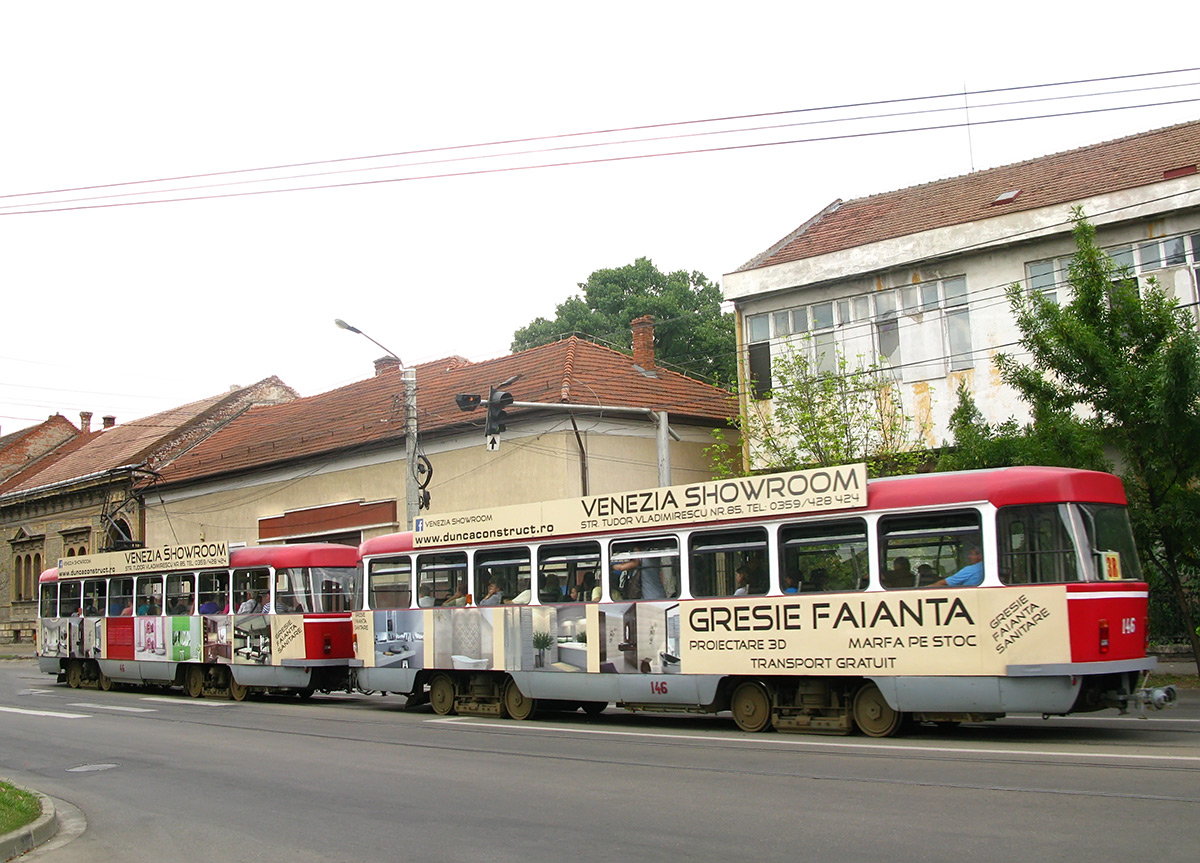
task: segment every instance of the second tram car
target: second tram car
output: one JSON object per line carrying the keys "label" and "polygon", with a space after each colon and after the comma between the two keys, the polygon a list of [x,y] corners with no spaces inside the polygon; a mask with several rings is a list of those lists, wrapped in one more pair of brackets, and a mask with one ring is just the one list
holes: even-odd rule
{"label": "second tram car", "polygon": [[307,696],[319,689],[345,688],[353,658],[351,613],[359,599],[358,549],[346,545],[304,544],[227,549],[222,542],[138,550],[64,559],[40,576],[38,667],[74,687],[93,681],[105,691],[115,683],[180,686],[191,696],[219,695],[241,700],[252,690],[288,691]]}

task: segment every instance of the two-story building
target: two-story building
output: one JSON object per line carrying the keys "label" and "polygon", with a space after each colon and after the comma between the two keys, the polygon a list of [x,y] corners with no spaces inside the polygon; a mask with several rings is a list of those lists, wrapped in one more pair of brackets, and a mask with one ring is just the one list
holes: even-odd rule
{"label": "two-story building", "polygon": [[1019,334],[1004,292],[1014,282],[1063,300],[1067,298],[1066,268],[1073,251],[1071,212],[1077,206],[1098,229],[1097,240],[1114,260],[1142,278],[1151,276],[1183,305],[1195,311],[1200,257],[1200,120],[1022,162],[849,201],[836,200],[722,281],[724,294],[736,307],[743,399],[770,399],[773,360],[786,350],[803,350],[820,369],[834,372],[839,354],[853,365],[884,364],[901,387],[906,410],[924,429],[929,447],[946,444],[948,422],[960,383],[967,384],[984,416],[991,422],[1029,418],[1024,404],[999,379],[991,358],[999,352],[1019,352]]}

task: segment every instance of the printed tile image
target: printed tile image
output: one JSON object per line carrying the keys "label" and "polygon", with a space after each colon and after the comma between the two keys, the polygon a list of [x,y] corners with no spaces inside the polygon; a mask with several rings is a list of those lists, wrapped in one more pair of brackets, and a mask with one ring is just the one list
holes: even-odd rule
{"label": "printed tile image", "polygon": [[557,610],[557,626],[555,630],[555,644],[550,650],[549,665],[556,670],[565,671],[587,671],[588,639],[586,613],[586,606],[582,604],[573,604]]}
{"label": "printed tile image", "polygon": [[432,633],[434,657],[434,667],[462,669],[490,669],[494,667],[494,612],[505,609],[477,608],[437,608],[432,611]]}
{"label": "printed tile image", "polygon": [[84,621],[80,618],[73,617],[68,620],[69,655],[73,657],[84,657]]}
{"label": "printed tile image", "polygon": [[230,628],[228,615],[206,615],[202,618],[203,624],[203,661],[209,663],[228,663],[231,657],[230,642]]}
{"label": "printed tile image", "polygon": [[47,619],[42,621],[42,629],[39,641],[41,648],[42,655],[49,656],[65,656],[69,640],[69,631],[66,620]]}
{"label": "printed tile image", "polygon": [[[678,671],[678,606],[674,603],[659,603],[639,602],[618,604],[606,607],[601,616],[601,628],[603,632],[603,645],[600,671],[610,673],[672,673]],[[673,611],[675,626],[674,631],[675,653],[668,651],[669,611]]]}
{"label": "printed tile image", "polygon": [[374,637],[375,667],[424,668],[424,651],[423,612],[419,610],[389,610],[374,612]]}
{"label": "printed tile image", "polygon": [[238,615],[234,620],[232,645],[234,662],[267,665],[271,664],[271,638],[270,617],[265,614]]}
{"label": "printed tile image", "polygon": [[168,658],[172,661],[183,662],[199,659],[200,631],[200,620],[196,618],[175,616],[168,618],[170,622],[170,645]]}
{"label": "printed tile image", "polygon": [[166,653],[166,618],[145,616],[135,618],[134,623],[135,630],[134,657],[138,660],[150,660],[164,657]]}
{"label": "printed tile image", "polygon": [[84,644],[83,642],[84,655],[89,658],[97,659],[102,658],[104,639],[104,617],[86,618],[83,623]]}

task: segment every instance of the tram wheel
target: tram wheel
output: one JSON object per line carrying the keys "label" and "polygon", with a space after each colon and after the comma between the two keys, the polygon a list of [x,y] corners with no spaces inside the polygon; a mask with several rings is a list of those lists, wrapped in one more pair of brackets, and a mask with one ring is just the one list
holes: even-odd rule
{"label": "tram wheel", "polygon": [[204,666],[194,665],[188,667],[185,674],[184,688],[187,695],[193,698],[200,698],[203,694],[205,673]]}
{"label": "tram wheel", "polygon": [[771,701],[769,693],[763,685],[756,681],[742,683],[734,690],[730,704],[733,718],[739,729],[749,732],[760,732],[769,727],[771,720]]}
{"label": "tram wheel", "polygon": [[245,700],[249,691],[249,687],[238,682],[230,675],[228,688],[229,698],[237,703]]}
{"label": "tram wheel", "polygon": [[80,688],[83,678],[83,668],[82,663],[77,660],[72,660],[68,663],[66,675],[66,681],[69,687],[74,688]]}
{"label": "tram wheel", "polygon": [[455,692],[453,680],[448,675],[438,675],[432,679],[430,684],[429,701],[435,713],[439,715],[451,715],[455,710]]}
{"label": "tram wheel", "polygon": [[609,706],[607,702],[590,701],[584,702],[580,705],[584,713],[591,717],[599,716]]}
{"label": "tram wheel", "polygon": [[538,707],[537,699],[526,697],[515,682],[510,678],[505,685],[503,696],[504,708],[510,717],[517,720],[528,720],[536,714]]}
{"label": "tram wheel", "polygon": [[884,698],[878,687],[873,683],[867,683],[859,689],[854,698],[853,707],[853,717],[856,725],[865,735],[873,737],[887,737],[893,735],[901,725],[902,713],[893,709]]}
{"label": "tram wheel", "polygon": [[315,689],[311,687],[306,687],[296,690],[296,695],[303,700],[308,700],[314,695]]}
{"label": "tram wheel", "polygon": [[106,692],[111,690],[114,684],[112,679],[105,674],[97,662],[91,662],[91,668],[92,674],[97,684],[98,689]]}

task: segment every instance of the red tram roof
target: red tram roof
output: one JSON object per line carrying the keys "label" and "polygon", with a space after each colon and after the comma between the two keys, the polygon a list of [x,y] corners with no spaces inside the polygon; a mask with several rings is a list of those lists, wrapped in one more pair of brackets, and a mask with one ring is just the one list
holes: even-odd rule
{"label": "red tram roof", "polygon": [[270,566],[275,568],[294,567],[355,567],[358,561],[358,549],[353,546],[328,543],[308,543],[271,546],[259,546],[230,550],[230,566],[237,568],[255,566]]}
{"label": "red tram roof", "polygon": [[39,575],[39,583],[58,581],[58,567],[52,567],[45,570]]}
{"label": "red tram roof", "polygon": [[[1120,479],[1112,474],[1061,467],[1017,466],[1012,467],[967,471],[909,475],[868,480],[868,511],[892,510],[966,504],[986,501],[997,507],[1064,502],[1072,502],[1126,505],[1127,499]],[[401,553],[413,550],[413,533],[409,531],[374,537],[363,542],[359,548],[359,557]],[[840,510],[843,514],[864,510]]]}

